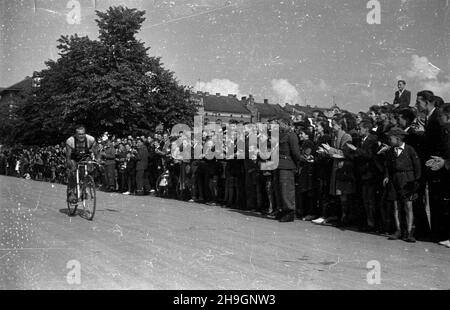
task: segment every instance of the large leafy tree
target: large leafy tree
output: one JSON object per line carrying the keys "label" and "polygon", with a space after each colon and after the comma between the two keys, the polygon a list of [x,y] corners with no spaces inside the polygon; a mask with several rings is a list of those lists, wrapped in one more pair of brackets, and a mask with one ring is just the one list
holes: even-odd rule
{"label": "large leafy tree", "polygon": [[190,91],[175,79],[174,73],[164,68],[159,57],[148,56],[149,49],[136,36],[144,20],[145,11],[118,6],[109,8],[105,13],[97,11],[99,32],[99,40],[91,40],[88,36],[82,37],[77,35],[63,36],[58,40],[59,59],[46,61],[46,69],[33,74],[40,79],[40,87],[31,94],[17,113],[19,118],[16,128],[15,137],[25,143],[42,144],[59,142],[73,132],[73,125],[81,123],[87,126],[89,133],[97,135],[105,131],[119,135],[138,134],[146,133],[162,123],[166,126],[171,126],[177,123],[191,124],[196,110],[190,98]]}

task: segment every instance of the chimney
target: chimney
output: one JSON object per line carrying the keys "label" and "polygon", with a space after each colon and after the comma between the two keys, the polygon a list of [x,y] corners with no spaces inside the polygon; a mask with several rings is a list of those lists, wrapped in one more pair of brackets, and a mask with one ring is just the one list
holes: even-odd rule
{"label": "chimney", "polygon": [[255,101],[252,95],[250,93],[249,98],[248,100],[250,105],[254,105]]}
{"label": "chimney", "polygon": [[264,99],[264,104],[269,104],[269,100],[268,99]]}

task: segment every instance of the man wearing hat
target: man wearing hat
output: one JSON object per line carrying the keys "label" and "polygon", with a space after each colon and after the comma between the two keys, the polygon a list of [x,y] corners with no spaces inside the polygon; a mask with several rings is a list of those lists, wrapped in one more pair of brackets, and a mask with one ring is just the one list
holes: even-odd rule
{"label": "man wearing hat", "polygon": [[407,133],[403,130],[394,126],[387,134],[390,141],[391,148],[386,154],[386,162],[385,177],[383,185],[387,187],[388,196],[387,199],[393,201],[394,207],[394,212],[393,212],[396,230],[394,234],[390,236],[389,240],[396,240],[402,237],[405,242],[415,242],[414,233],[414,224],[413,201],[418,198],[419,181],[421,177],[422,172],[420,159],[413,147],[405,144],[404,139]]}

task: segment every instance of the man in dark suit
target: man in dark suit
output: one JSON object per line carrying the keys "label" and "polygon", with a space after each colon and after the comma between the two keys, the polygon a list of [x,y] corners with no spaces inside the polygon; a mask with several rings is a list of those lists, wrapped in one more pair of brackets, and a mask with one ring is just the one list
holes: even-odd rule
{"label": "man in dark suit", "polygon": [[361,192],[366,218],[366,226],[361,228],[362,230],[371,231],[375,231],[376,227],[375,225],[376,187],[376,182],[380,180],[380,172],[378,169],[375,162],[378,145],[378,139],[376,135],[372,133],[373,126],[370,121],[362,121],[359,126],[360,134],[362,138],[360,145],[356,147],[350,144],[348,146],[353,152],[349,153],[356,161],[361,182],[362,194]]}
{"label": "man in dark suit", "polygon": [[148,150],[144,143],[144,141],[140,138],[139,137],[137,145],[136,166],[136,185],[137,189],[136,194],[141,196],[144,195],[144,187],[146,184],[145,180],[147,168],[148,168]]}
{"label": "man in dark suit", "polygon": [[395,94],[395,98],[393,103],[395,108],[399,108],[400,109],[409,107],[411,100],[411,92],[405,89],[407,83],[403,80],[399,80],[401,81],[398,81],[398,89],[399,89]]}
{"label": "man in dark suit", "polygon": [[278,148],[279,154],[279,164],[274,176],[274,184],[278,208],[282,210],[277,216],[280,222],[293,222],[295,218],[295,172],[301,159],[300,154],[300,150],[298,138],[294,132],[290,128],[289,120],[281,119],[280,118],[279,123],[280,130],[279,135],[279,144]]}
{"label": "man in dark suit", "polygon": [[[442,172],[443,179],[442,183],[444,187],[450,183],[450,103],[445,103],[441,109],[441,121],[443,125],[443,129],[444,157],[434,157],[427,162],[425,165],[433,171],[438,171]],[[442,215],[440,218],[440,227],[439,236],[440,240],[439,244],[450,248],[450,194],[447,189],[444,193],[441,198],[443,198],[442,204],[444,205]]]}
{"label": "man in dark suit", "polygon": [[[440,123],[441,118],[439,108],[443,101],[442,98],[436,96],[430,91],[425,90],[418,93],[417,96],[417,105],[420,111],[425,112],[427,115],[425,126],[425,132],[424,155],[423,162],[427,162],[433,156],[444,157],[444,143],[442,133],[442,127]],[[432,236],[433,241],[439,242],[442,237],[441,234],[443,230],[441,221],[445,207],[443,203],[443,196],[448,190],[448,184],[444,183],[445,178],[442,171],[433,171],[427,168],[425,175],[429,190],[430,220]]]}

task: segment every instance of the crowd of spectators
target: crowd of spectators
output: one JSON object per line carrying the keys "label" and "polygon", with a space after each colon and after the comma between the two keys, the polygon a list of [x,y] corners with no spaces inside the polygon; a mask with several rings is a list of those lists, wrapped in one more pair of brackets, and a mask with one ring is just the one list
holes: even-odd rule
{"label": "crowd of spectators", "polygon": [[[305,115],[296,118],[296,123],[286,120],[272,120],[280,126],[280,163],[276,170],[261,170],[261,159],[195,159],[175,160],[171,152],[171,143],[178,137],[171,137],[167,131],[160,131],[150,136],[129,137],[117,137],[106,134],[98,139],[103,167],[96,175],[96,181],[103,190],[128,195],[154,195],[248,211],[258,212],[283,222],[292,222],[294,218],[320,225],[329,225],[386,235],[392,240],[402,239],[411,243],[417,239],[437,242],[450,248],[450,193],[449,189],[450,131],[450,105],[428,90],[417,93],[417,104],[413,107],[400,104],[373,106],[367,112],[337,114],[330,118],[317,110],[310,118]],[[0,174],[53,182],[66,183],[64,144],[46,147],[3,147],[0,157]],[[212,137],[204,134],[203,143],[208,143]]]}

